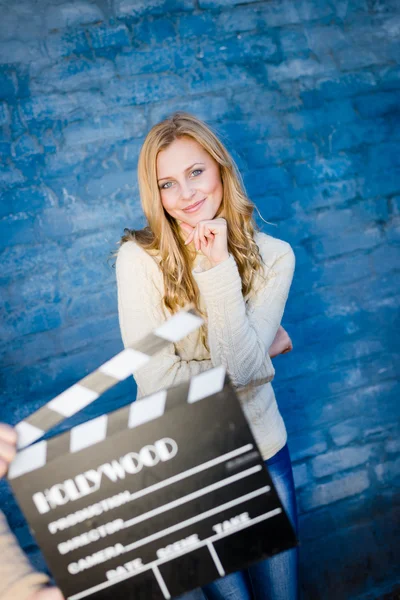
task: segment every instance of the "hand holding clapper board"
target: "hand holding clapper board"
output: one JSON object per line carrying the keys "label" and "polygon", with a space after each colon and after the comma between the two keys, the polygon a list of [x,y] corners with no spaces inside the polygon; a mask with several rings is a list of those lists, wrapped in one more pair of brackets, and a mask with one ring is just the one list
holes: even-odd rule
{"label": "hand holding clapper board", "polygon": [[223,367],[217,367],[194,377],[189,381],[134,402],[120,409],[91,420],[49,440],[38,441],[47,431],[97,398],[106,390],[132,374],[167,344],[177,341],[201,325],[203,321],[192,311],[181,311],[133,347],[126,349],[17,425],[19,451],[9,470],[10,483],[58,585],[67,599],[100,598],[154,600],[174,597],[295,545],[297,541],[256,445],[237,398]]}

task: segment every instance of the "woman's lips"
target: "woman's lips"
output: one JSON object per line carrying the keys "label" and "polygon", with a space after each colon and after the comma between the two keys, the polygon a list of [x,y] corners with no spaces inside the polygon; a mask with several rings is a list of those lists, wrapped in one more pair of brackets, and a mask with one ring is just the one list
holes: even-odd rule
{"label": "woman's lips", "polygon": [[202,206],[205,201],[205,199],[202,199],[204,200],[198,202],[190,207],[183,209],[184,212],[189,213],[195,212]]}

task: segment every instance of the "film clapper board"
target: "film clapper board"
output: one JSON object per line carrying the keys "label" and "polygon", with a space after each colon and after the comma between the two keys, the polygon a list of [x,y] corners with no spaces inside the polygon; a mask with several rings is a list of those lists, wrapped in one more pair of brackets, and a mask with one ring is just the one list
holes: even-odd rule
{"label": "film clapper board", "polygon": [[122,408],[86,422],[50,439],[39,440],[46,432],[96,399],[105,391],[131,375],[163,348],[197,329],[203,322],[193,311],[181,311],[132,347],[127,348],[17,425],[19,450],[10,467],[8,479],[57,583],[67,600],[94,599],[166,599],[174,597],[296,545],[296,537],[266,469],[236,395],[223,367],[214,368],[193,377],[189,381],[136,401]]}

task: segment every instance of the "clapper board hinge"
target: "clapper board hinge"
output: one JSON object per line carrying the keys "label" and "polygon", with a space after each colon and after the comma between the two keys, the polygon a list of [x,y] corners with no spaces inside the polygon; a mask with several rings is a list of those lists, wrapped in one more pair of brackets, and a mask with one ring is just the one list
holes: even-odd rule
{"label": "clapper board hinge", "polygon": [[192,377],[189,382],[156,392],[119,409],[92,419],[71,429],[66,432],[48,440],[43,440],[36,443],[19,451],[11,464],[7,477],[11,480],[38,469],[66,453],[75,453],[96,444],[125,429],[132,429],[163,416],[165,412],[181,406],[186,403],[192,404],[221,392],[229,382],[224,366],[219,366]]}
{"label": "clapper board hinge", "polygon": [[133,373],[169,343],[176,341],[195,330],[202,324],[203,320],[192,310],[179,312],[132,347],[127,348],[62,393],[16,426],[19,438],[19,450],[9,469],[8,478],[13,479],[40,468],[57,458],[68,453],[75,453],[91,446],[124,429],[132,429],[162,416],[165,412],[186,403],[191,404],[222,391],[228,380],[225,368],[220,366],[194,376],[188,381],[167,389],[161,390],[121,408],[85,422],[62,434],[48,440],[36,441],[53,427],[80,410],[98,397],[104,392]]}
{"label": "clapper board hinge", "polygon": [[191,308],[187,310],[181,310],[155,329],[144,338],[130,347],[126,348],[69,388],[51,400],[45,405],[16,425],[16,429],[18,436],[18,449],[22,450],[39,439],[52,428],[59,424],[66,418],[70,417],[98,398],[106,391],[136,372],[139,368],[146,364],[159,352],[170,344],[177,342],[197,329],[203,324],[203,319]]}

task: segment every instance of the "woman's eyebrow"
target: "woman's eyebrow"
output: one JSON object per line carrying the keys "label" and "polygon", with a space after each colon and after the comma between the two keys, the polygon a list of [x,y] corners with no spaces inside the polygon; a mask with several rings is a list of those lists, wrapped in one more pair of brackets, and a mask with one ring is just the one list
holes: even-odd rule
{"label": "woman's eyebrow", "polygon": [[[200,162],[196,162],[186,168],[184,171],[185,172],[189,171],[191,169],[195,166],[197,165],[201,165],[205,166],[205,163]],[[174,177],[168,176],[158,179],[158,183],[159,182],[166,179],[171,179]]]}

